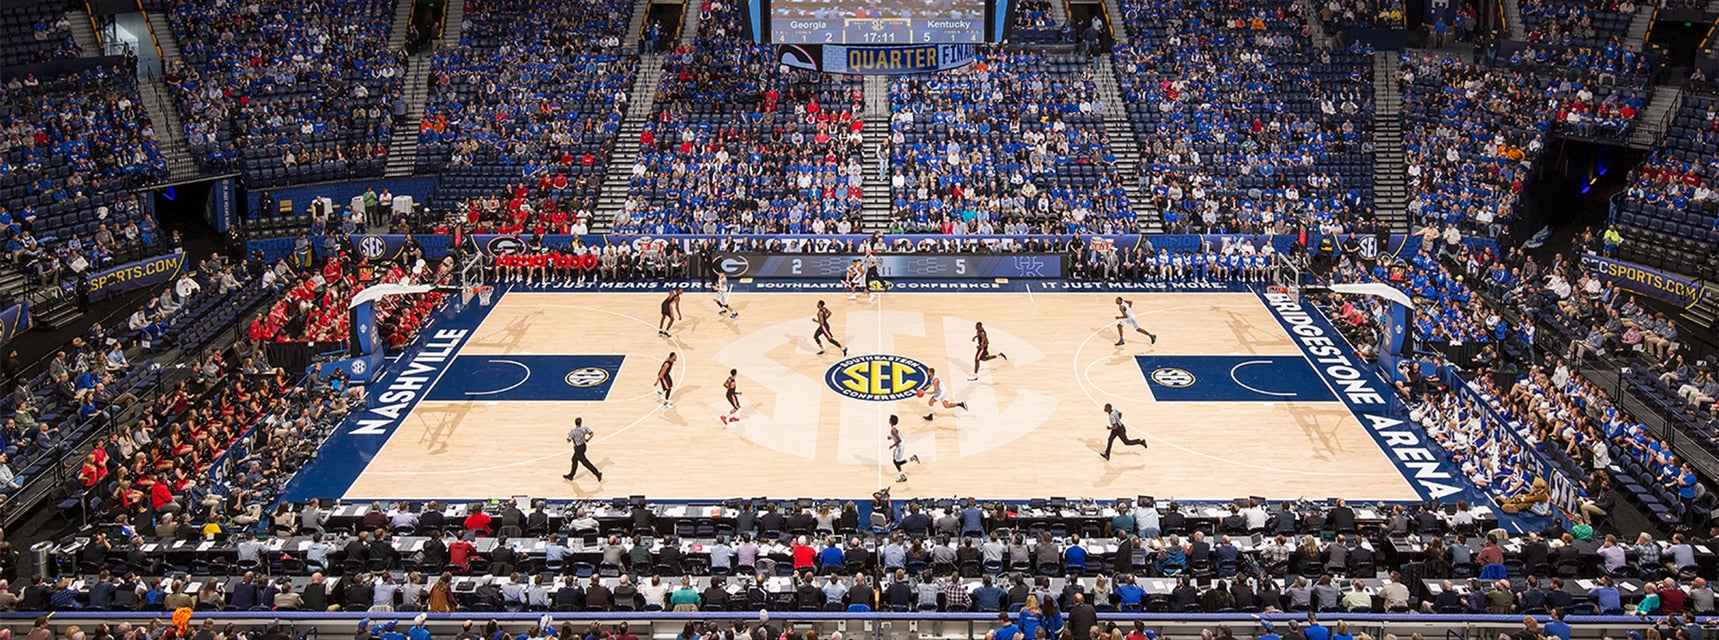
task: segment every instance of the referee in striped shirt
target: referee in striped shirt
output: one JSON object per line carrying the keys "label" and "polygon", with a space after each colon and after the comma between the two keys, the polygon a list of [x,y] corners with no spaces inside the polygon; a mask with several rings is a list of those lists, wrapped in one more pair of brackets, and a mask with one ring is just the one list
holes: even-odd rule
{"label": "referee in striped shirt", "polygon": [[574,444],[575,450],[571,460],[569,473],[562,476],[566,479],[573,480],[581,463],[594,474],[600,483],[603,475],[587,457],[587,450],[590,439],[594,434],[592,430],[584,426],[582,422],[582,417],[575,417],[575,427],[570,430],[567,436],[567,441]]}
{"label": "referee in striped shirt", "polygon": [[1137,445],[1143,448],[1149,448],[1148,444],[1142,439],[1132,439],[1127,436],[1126,426],[1121,419],[1121,412],[1113,408],[1111,404],[1104,404],[1104,410],[1109,422],[1108,428],[1109,432],[1105,450],[1101,455],[1106,460],[1110,459],[1112,447],[1118,440],[1128,447]]}

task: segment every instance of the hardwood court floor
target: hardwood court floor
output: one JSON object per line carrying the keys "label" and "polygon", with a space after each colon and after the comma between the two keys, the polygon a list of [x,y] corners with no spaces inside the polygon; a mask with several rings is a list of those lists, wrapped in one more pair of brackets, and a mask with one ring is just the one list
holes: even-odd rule
{"label": "hardwood court floor", "polygon": [[[831,293],[737,293],[738,320],[719,318],[707,293],[687,292],[672,341],[654,335],[661,293],[510,293],[501,297],[461,351],[461,356],[625,355],[604,402],[540,400],[425,400],[409,415],[347,493],[348,498],[480,498],[522,495],[563,499],[638,494],[662,500],[777,495],[862,498],[883,485],[895,486],[894,497],[970,495],[998,498],[1152,495],[1185,499],[1225,499],[1246,496],[1415,500],[1417,494],[1345,406],[1337,402],[1156,401],[1134,356],[1259,355],[1300,357],[1300,352],[1255,295],[1242,293],[1128,293],[1144,326],[1160,335],[1156,346],[1137,333],[1116,347],[1114,293],[892,293],[875,305]],[[840,397],[824,381],[826,369],[843,358],[837,349],[819,357],[811,340],[813,307],[820,297],[833,309],[832,326],[854,354],[882,353],[911,357],[932,367],[972,411],[937,409],[934,421],[924,421],[925,399],[873,402]],[[583,470],[576,481],[562,480],[572,448],[563,439],[576,415],[597,433],[589,453],[606,475],[601,484]],[[1134,437],[1146,437],[1151,448],[1119,447],[1108,462],[1098,455],[1105,443],[1103,403],[1115,403]],[[897,484],[889,460],[885,418],[898,413],[908,450],[924,462],[908,465],[909,482]],[[674,409],[661,409],[652,384],[659,365],[670,351],[679,353]],[[985,322],[995,351],[1010,357],[987,362],[979,381],[970,381],[974,321]],[[721,383],[736,368],[744,409],[738,422],[725,426],[717,417],[727,411]],[[488,389],[509,385],[505,379],[441,381]],[[566,371],[532,372],[559,378]]]}

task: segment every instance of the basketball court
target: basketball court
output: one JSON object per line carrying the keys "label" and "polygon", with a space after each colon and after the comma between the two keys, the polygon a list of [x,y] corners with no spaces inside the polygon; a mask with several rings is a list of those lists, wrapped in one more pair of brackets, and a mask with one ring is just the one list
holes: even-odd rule
{"label": "basketball court", "polygon": [[[477,499],[525,495],[558,500],[642,494],[663,501],[770,495],[859,498],[890,485],[896,498],[963,496],[1019,500],[1048,494],[1103,497],[1147,495],[1191,501],[1255,496],[1417,501],[1429,497],[1377,426],[1345,401],[1262,294],[1237,288],[1227,292],[1061,292],[1014,284],[978,292],[900,291],[851,302],[843,291],[767,291],[738,287],[732,300],[738,319],[719,314],[708,291],[687,290],[671,339],[655,334],[663,291],[504,291],[487,308],[474,304],[440,321],[372,389],[372,409],[344,425],[291,494],[352,499]],[[565,481],[571,449],[564,439],[576,415],[596,432],[588,453],[606,475],[601,483],[587,472]],[[1131,437],[1145,438],[1151,448],[1121,446],[1105,461],[1105,403],[1120,409]],[[831,306],[831,326],[850,351],[817,354],[812,317],[818,299]],[[907,452],[923,462],[907,465],[908,482],[895,482],[886,419],[898,414]],[[913,393],[927,384],[931,369],[970,410],[937,408],[927,422],[927,399]],[[1132,330],[1118,347],[1115,297],[1131,299],[1142,326],[1158,334],[1156,345]],[[997,358],[973,380],[974,322],[984,322]],[[673,408],[663,406],[653,381],[669,353],[677,354]],[[743,408],[730,424],[722,383],[734,369]]]}

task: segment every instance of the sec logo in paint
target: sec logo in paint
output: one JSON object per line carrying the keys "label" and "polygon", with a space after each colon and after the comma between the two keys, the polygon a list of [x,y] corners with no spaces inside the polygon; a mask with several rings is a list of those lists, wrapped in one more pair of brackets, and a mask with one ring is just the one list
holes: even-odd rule
{"label": "sec logo in paint", "polygon": [[1184,369],[1172,367],[1161,367],[1151,372],[1150,377],[1152,381],[1163,386],[1175,388],[1184,388],[1193,385],[1197,379],[1192,373]]}

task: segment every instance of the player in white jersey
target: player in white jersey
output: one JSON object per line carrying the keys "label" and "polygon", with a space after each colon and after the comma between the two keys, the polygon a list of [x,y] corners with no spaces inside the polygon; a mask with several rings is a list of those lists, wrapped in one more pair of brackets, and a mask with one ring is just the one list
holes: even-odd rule
{"label": "player in white jersey", "polygon": [[729,305],[729,295],[731,290],[731,286],[728,282],[726,274],[719,273],[717,280],[714,286],[714,300],[719,309],[719,316],[725,314],[730,318],[738,318],[738,313]]}
{"label": "player in white jersey", "polygon": [[1116,296],[1115,301],[1118,307],[1120,315],[1116,316],[1118,336],[1118,340],[1115,344],[1119,346],[1125,344],[1123,328],[1125,324],[1132,327],[1137,332],[1148,336],[1151,343],[1155,344],[1156,336],[1141,327],[1132,309],[1132,302]]}
{"label": "player in white jersey", "polygon": [[928,412],[923,418],[928,421],[935,419],[933,411],[939,403],[945,409],[958,407],[964,410],[970,410],[965,402],[952,402],[950,392],[934,369],[928,367],[926,372],[927,376],[927,382],[925,387],[921,389],[919,396],[930,395],[928,403]]}
{"label": "player in white jersey", "polygon": [[903,471],[904,464],[909,461],[916,463],[920,462],[918,455],[907,457],[904,453],[903,439],[898,427],[898,417],[892,413],[889,418],[890,431],[889,436],[893,464],[898,473],[897,482],[906,482],[907,477]]}
{"label": "player in white jersey", "polygon": [[857,293],[864,287],[863,278],[863,269],[861,259],[853,259],[847,267],[844,281],[850,293],[848,300],[857,300]]}

